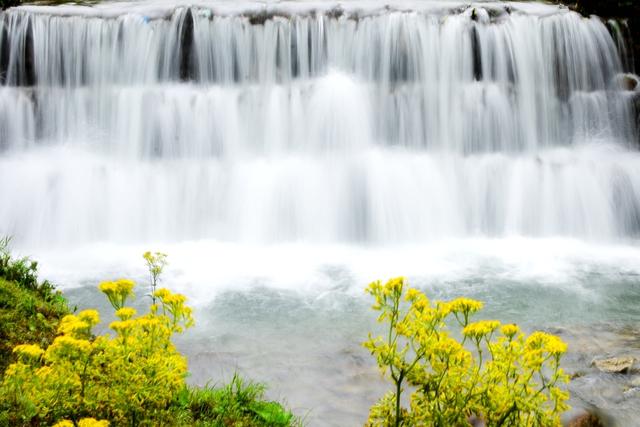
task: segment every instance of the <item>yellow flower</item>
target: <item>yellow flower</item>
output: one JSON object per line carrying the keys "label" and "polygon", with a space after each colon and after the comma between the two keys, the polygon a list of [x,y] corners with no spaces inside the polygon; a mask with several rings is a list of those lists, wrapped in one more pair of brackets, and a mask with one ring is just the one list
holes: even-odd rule
{"label": "yellow flower", "polygon": [[409,288],[408,290],[407,288],[407,294],[404,298],[408,301],[414,301],[420,297],[420,295],[424,295],[423,293],[418,290],[413,288]]}
{"label": "yellow flower", "polygon": [[99,285],[99,289],[106,295],[109,301],[116,310],[122,308],[127,298],[133,294],[132,290],[135,284],[132,280],[126,279],[120,279],[114,282],[104,282]]}
{"label": "yellow flower", "polygon": [[63,420],[58,422],[52,427],[75,427],[73,423],[74,422],[72,422],[68,420]]}
{"label": "yellow flower", "polygon": [[502,334],[511,339],[515,335],[520,332],[520,330],[518,326],[514,324],[509,324],[502,326],[501,330]]}
{"label": "yellow flower", "polygon": [[68,335],[73,335],[79,333],[88,333],[91,325],[87,322],[82,320],[78,317],[74,315],[67,315],[62,318],[57,331],[61,334]]}
{"label": "yellow flower", "polygon": [[91,349],[91,344],[88,340],[75,338],[67,335],[63,335],[56,338],[46,351],[45,358],[48,360],[52,360],[63,355],[73,355],[77,356],[77,353],[87,354]]}
{"label": "yellow flower", "polygon": [[105,420],[101,420],[99,421],[93,418],[84,418],[79,421],[78,426],[79,427],[107,427],[109,426],[109,422]]}
{"label": "yellow flower", "polygon": [[18,345],[13,348],[13,352],[19,355],[24,356],[30,358],[37,359],[45,352],[38,345],[26,344]]}
{"label": "yellow flower", "polygon": [[496,321],[485,320],[472,323],[466,326],[463,330],[463,335],[473,338],[477,339],[481,338],[490,334],[494,331],[500,326],[500,322]]}
{"label": "yellow flower", "polygon": [[154,296],[158,298],[163,299],[168,296],[172,294],[171,293],[167,288],[160,288],[154,292]]}
{"label": "yellow flower", "polygon": [[479,301],[467,298],[458,298],[448,303],[450,312],[470,314],[468,313],[474,313],[482,309],[483,303]]}
{"label": "yellow flower", "polygon": [[91,326],[98,324],[100,322],[100,318],[97,310],[88,309],[90,310],[84,310],[79,313],[78,316],[79,319],[87,323]]}
{"label": "yellow flower", "polygon": [[119,280],[115,282],[117,291],[120,293],[129,295],[134,287],[135,283],[133,280],[127,279],[119,279]]}
{"label": "yellow flower", "polygon": [[115,315],[122,320],[127,320],[132,318],[136,314],[136,310],[134,308],[128,307],[124,307],[116,311]]}
{"label": "yellow flower", "polygon": [[116,286],[114,282],[108,281],[106,281],[99,284],[99,290],[105,294],[112,293],[116,291]]}
{"label": "yellow flower", "polygon": [[171,294],[169,295],[168,295],[163,298],[163,302],[168,305],[180,305],[185,303],[187,298],[183,295],[179,294]]}
{"label": "yellow flower", "polygon": [[548,335],[545,344],[545,350],[549,353],[555,356],[558,356],[565,353],[567,350],[567,344],[562,341],[561,339],[556,336],[552,335]]}
{"label": "yellow flower", "polygon": [[132,320],[124,320],[120,321],[115,321],[110,324],[109,327],[117,332],[117,333],[122,334],[126,333],[128,331],[133,327],[134,323]]}

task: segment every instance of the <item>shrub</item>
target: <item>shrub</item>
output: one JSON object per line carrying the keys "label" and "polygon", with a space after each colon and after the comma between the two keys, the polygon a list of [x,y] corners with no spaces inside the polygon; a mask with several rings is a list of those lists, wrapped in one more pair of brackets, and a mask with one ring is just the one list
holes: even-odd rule
{"label": "shrub", "polygon": [[14,348],[19,360],[8,367],[2,386],[1,395],[5,421],[12,425],[27,424],[52,424],[63,419],[76,422],[82,418],[93,417],[111,421],[118,425],[154,425],[167,423],[171,416],[170,405],[175,395],[184,388],[187,371],[186,359],[177,351],[171,341],[172,335],[193,324],[190,308],[185,305],[185,297],[161,288],[155,293],[160,304],[152,304],[148,314],[137,316],[135,310],[125,305],[134,285],[131,280],[122,280],[102,283],[100,287],[114,307],[118,319],[109,325],[116,335],[93,336],[92,328],[101,321],[96,310],[85,310],[75,315],[66,315],[57,329],[60,334],[47,349],[34,345],[20,345]]}
{"label": "shrub", "polygon": [[[395,387],[371,407],[368,424],[374,426],[469,426],[473,418],[481,419],[486,426],[560,426],[560,413],[567,409],[568,394],[560,386],[569,380],[560,367],[560,359],[567,347],[558,337],[537,331],[526,338],[516,325],[502,325],[497,321],[470,322],[471,316],[482,308],[482,303],[471,299],[461,298],[448,302],[432,302],[421,292],[414,289],[406,289],[403,277],[383,283],[377,281],[370,284],[366,291],[376,299],[373,309],[380,312],[379,320],[389,327],[384,337],[370,337],[364,344],[375,357],[380,368],[391,377]],[[450,333],[447,324],[457,324],[461,330],[461,339],[457,340]],[[402,393],[407,386],[411,389],[408,408],[402,407]]]}

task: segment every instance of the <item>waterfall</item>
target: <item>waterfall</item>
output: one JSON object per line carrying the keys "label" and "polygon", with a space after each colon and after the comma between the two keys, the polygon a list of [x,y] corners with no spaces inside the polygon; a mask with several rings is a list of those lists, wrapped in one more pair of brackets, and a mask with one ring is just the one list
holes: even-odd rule
{"label": "waterfall", "polygon": [[27,244],[52,246],[103,241],[142,242],[154,239],[173,241],[205,238],[231,242],[418,243],[446,237],[489,236],[568,236],[586,240],[611,241],[630,238],[640,233],[640,157],[634,111],[636,92],[619,83],[625,72],[622,41],[597,17],[585,18],[562,7],[531,3],[388,2],[358,0],[338,2],[216,2],[177,6],[162,2],[106,3],[93,6],[23,6],[1,13],[0,30],[0,232]]}

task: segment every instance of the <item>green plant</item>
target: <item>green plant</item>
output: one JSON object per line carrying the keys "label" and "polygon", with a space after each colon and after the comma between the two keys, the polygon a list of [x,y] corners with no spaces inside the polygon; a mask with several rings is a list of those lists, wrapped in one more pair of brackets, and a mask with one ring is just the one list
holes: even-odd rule
{"label": "green plant", "polygon": [[66,301],[59,292],[55,291],[52,285],[48,282],[39,283],[37,276],[37,263],[31,261],[27,258],[13,259],[9,250],[10,237],[0,238],[0,373],[4,373],[7,366],[16,360],[15,355],[11,352],[14,346],[21,343],[35,343],[41,346],[49,346],[55,337],[58,323],[63,316],[69,313]]}
{"label": "green plant", "polygon": [[284,427],[293,425],[297,423],[292,413],[284,409],[280,403],[264,400],[265,387],[261,384],[245,381],[235,374],[229,384],[219,388],[207,386],[200,388],[185,387],[176,398],[175,406],[179,416],[177,417],[182,425],[223,426],[233,425],[244,426],[263,426]]}
{"label": "green plant", "polygon": [[157,291],[158,305],[152,305],[148,314],[137,316],[135,309],[125,306],[126,301],[132,294],[133,282],[125,279],[112,282],[103,282],[100,287],[114,307],[118,319],[109,325],[116,335],[93,335],[93,328],[101,320],[96,310],[85,310],[75,315],[67,315],[61,321],[58,330],[60,334],[46,350],[37,345],[18,345],[13,350],[19,360],[7,368],[0,393],[4,419],[13,425],[50,424],[63,420],[78,421],[83,418],[94,417],[111,421],[118,425],[153,425],[167,423],[171,416],[170,405],[175,395],[184,387],[187,370],[186,360],[176,349],[171,341],[172,335],[193,324],[190,308],[186,306],[184,297],[163,289]]}
{"label": "green plant", "polygon": [[[395,387],[371,408],[368,426],[469,426],[472,418],[481,418],[486,426],[559,426],[561,413],[569,407],[565,403],[569,394],[560,387],[569,380],[560,367],[560,359],[567,346],[557,337],[538,331],[525,338],[516,325],[502,325],[497,321],[486,321],[471,322],[471,316],[482,308],[482,303],[471,299],[461,298],[448,302],[431,302],[420,290],[406,289],[404,278],[395,278],[384,284],[378,281],[371,283],[366,291],[376,299],[373,309],[380,312],[379,320],[389,328],[384,337],[370,337],[364,344],[375,357],[380,368],[391,377]],[[462,340],[454,339],[447,324],[456,324],[461,330]],[[408,408],[402,407],[402,394],[406,388],[412,388]]]}

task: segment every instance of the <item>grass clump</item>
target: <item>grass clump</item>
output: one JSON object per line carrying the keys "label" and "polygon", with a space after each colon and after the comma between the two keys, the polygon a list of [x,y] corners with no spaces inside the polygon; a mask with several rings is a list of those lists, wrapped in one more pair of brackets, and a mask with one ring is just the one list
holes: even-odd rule
{"label": "grass clump", "polygon": [[177,419],[181,425],[208,426],[233,426],[256,427],[264,426],[283,427],[299,425],[294,416],[279,403],[265,400],[264,396],[265,388],[263,384],[244,381],[241,377],[234,375],[232,380],[229,384],[219,388],[207,386],[202,388],[190,387],[185,387],[177,397],[174,404],[177,412]]}
{"label": "grass clump", "polygon": [[9,364],[16,361],[16,357],[12,350],[16,345],[25,343],[36,344],[42,347],[48,347],[54,340],[60,320],[69,313],[67,302],[59,292],[47,281],[39,282],[37,276],[37,263],[27,258],[13,259],[8,249],[10,239],[4,237],[0,242],[0,378]]}

